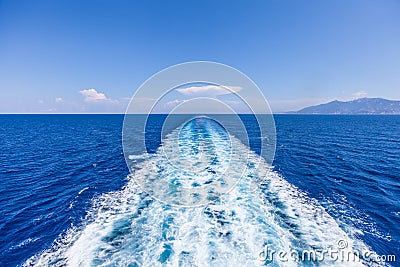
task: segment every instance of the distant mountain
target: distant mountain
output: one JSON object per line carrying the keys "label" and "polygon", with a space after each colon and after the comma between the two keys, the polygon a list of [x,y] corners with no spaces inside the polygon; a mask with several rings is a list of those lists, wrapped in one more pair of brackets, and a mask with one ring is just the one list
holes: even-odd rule
{"label": "distant mountain", "polygon": [[308,114],[400,114],[400,101],[396,101],[379,98],[361,98],[354,100],[345,102],[336,100],[331,102],[314,106],[307,107],[296,112],[291,113]]}

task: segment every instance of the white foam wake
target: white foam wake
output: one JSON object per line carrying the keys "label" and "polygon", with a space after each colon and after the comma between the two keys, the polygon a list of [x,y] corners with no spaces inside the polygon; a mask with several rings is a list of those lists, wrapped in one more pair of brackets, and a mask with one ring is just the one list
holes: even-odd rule
{"label": "white foam wake", "polygon": [[[127,184],[119,191],[107,193],[96,199],[82,226],[72,228],[61,238],[55,241],[52,247],[26,261],[25,266],[197,266],[262,266],[266,262],[258,257],[266,245],[276,251],[295,251],[336,249],[338,240],[343,240],[349,249],[365,249],[365,245],[342,230],[331,216],[314,200],[308,197],[276,173],[257,155],[251,152],[234,137],[226,140],[216,125],[206,124],[208,141],[213,140],[208,148],[201,149],[201,153],[205,153],[203,160],[211,160],[218,163],[213,165],[213,170],[190,177],[189,173],[179,173],[168,168],[164,156],[160,151],[151,158],[141,163],[142,168],[130,175]],[[179,208],[161,202],[152,198],[137,185],[137,181],[147,177],[156,177],[167,181],[173,179],[186,186],[205,183],[210,179],[218,179],[226,163],[244,160],[243,155],[250,155],[247,161],[247,170],[231,168],[230,175],[234,177],[243,176],[231,191],[222,197],[203,207],[191,208]],[[189,128],[182,135],[184,139],[182,153],[194,153],[189,147],[197,148],[193,138],[193,129]],[[322,261],[317,263],[300,261],[299,265],[321,266],[328,265],[341,266],[361,265],[360,262],[342,262]],[[240,148],[242,153],[228,157],[225,148],[234,145]],[[273,261],[274,266],[294,266],[292,261]],[[158,167],[157,172],[150,173],[146,166],[150,165]],[[162,148],[168,150],[169,138],[163,144]],[[212,150],[212,156],[206,154]]]}

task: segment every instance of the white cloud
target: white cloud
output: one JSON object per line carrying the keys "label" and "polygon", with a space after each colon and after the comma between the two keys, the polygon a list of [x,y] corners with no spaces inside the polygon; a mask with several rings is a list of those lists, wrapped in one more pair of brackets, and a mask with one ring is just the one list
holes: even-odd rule
{"label": "white cloud", "polygon": [[60,97],[56,97],[58,98],[55,98],[55,102],[57,103],[61,103],[65,101]]}
{"label": "white cloud", "polygon": [[169,101],[165,103],[165,106],[168,107],[174,107],[181,103],[185,102],[186,101],[182,100],[174,99],[176,100]]}
{"label": "white cloud", "polygon": [[203,95],[212,96],[225,95],[234,93],[238,92],[243,88],[236,86],[228,86],[210,85],[207,85],[203,86],[195,86],[184,88],[175,89],[180,93],[186,95]]}
{"label": "white cloud", "polygon": [[81,90],[80,93],[85,97],[84,101],[87,102],[92,102],[90,103],[97,102],[106,101],[110,101],[110,99],[106,97],[107,96],[103,93],[98,92],[94,89],[84,89],[86,90]]}
{"label": "white cloud", "polygon": [[44,101],[40,99],[36,102],[38,102],[38,104],[44,104]]}
{"label": "white cloud", "polygon": [[360,92],[356,92],[352,94],[353,98],[357,99],[359,98],[363,98],[367,96],[367,93],[364,91],[358,91]]}

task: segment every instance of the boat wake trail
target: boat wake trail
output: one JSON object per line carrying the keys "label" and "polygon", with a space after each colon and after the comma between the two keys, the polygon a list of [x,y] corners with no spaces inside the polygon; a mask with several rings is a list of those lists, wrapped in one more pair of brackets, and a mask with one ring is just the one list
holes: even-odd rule
{"label": "boat wake trail", "polygon": [[[366,249],[366,246],[349,232],[343,231],[338,224],[318,203],[287,182],[284,178],[272,170],[270,166],[233,136],[229,136],[220,125],[210,120],[200,118],[193,120],[172,132],[154,154],[138,163],[136,171],[128,176],[127,184],[119,191],[106,193],[96,199],[81,226],[73,226],[63,237],[55,241],[52,247],[29,259],[24,265],[29,266],[231,266],[261,266],[273,260],[272,266],[287,266],[300,265],[309,266],[340,265],[345,266],[362,265],[363,261],[342,262],[324,261],[315,262],[311,260],[294,263],[290,260],[274,260],[266,257],[265,247],[280,252],[301,252],[307,250],[322,251],[330,249],[338,249],[338,241],[346,245],[345,249],[356,250]],[[200,190],[189,196],[190,203],[195,205],[196,199],[208,198],[209,203],[190,208],[181,207],[155,199],[153,193],[164,196],[175,196],[180,193],[180,187],[194,190],[198,188],[207,189],[204,193]],[[222,195],[218,193],[218,189],[230,184],[228,178],[236,184]],[[172,148],[176,143],[175,137],[179,138],[179,147]],[[187,169],[181,169],[173,167],[178,163]],[[245,161],[245,170],[241,167]],[[137,156],[130,157],[136,160]],[[232,166],[226,171],[228,165]],[[238,148],[232,151],[232,147]]]}

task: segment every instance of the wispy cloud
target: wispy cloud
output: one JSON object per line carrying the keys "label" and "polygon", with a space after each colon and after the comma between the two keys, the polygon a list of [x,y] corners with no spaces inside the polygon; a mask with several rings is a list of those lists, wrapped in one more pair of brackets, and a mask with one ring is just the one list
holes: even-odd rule
{"label": "wispy cloud", "polygon": [[181,103],[185,102],[185,100],[180,100],[176,99],[174,100],[173,100],[166,102],[164,106],[170,108],[170,107],[174,107]]}
{"label": "wispy cloud", "polygon": [[367,93],[364,91],[360,91],[356,92],[352,94],[353,98],[357,99],[359,98],[363,98],[367,96]]}
{"label": "wispy cloud", "polygon": [[310,98],[287,99],[281,100],[276,99],[274,100],[269,100],[270,109],[271,108],[273,112],[281,112],[296,111],[306,107],[320,104],[329,102],[334,100],[336,99],[330,98],[315,98],[310,97]]}
{"label": "wispy cloud", "polygon": [[57,103],[61,103],[65,101],[60,97],[56,97],[58,98],[55,98],[55,102]]}
{"label": "wispy cloud", "polygon": [[228,86],[210,85],[207,85],[203,86],[195,86],[184,88],[180,88],[175,90],[184,95],[195,95],[212,96],[225,95],[234,93],[238,92],[243,88],[236,86]]}
{"label": "wispy cloud", "polygon": [[93,89],[87,89],[79,91],[85,98],[84,101],[90,103],[106,101],[111,101],[111,99],[107,98],[105,94],[103,93],[97,92],[97,90]]}

